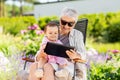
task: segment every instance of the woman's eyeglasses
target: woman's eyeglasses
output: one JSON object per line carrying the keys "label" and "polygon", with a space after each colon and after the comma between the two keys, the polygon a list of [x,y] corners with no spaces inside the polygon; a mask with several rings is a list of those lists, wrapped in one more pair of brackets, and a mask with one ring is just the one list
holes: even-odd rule
{"label": "woman's eyeglasses", "polygon": [[72,27],[73,26],[75,22],[68,22],[66,21],[61,19],[61,24],[64,25],[68,24],[69,27]]}

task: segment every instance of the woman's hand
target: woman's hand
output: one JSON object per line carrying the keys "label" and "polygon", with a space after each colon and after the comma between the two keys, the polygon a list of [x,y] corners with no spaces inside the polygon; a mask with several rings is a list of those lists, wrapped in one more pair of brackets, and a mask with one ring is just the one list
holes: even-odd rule
{"label": "woman's hand", "polygon": [[82,57],[73,50],[67,50],[66,52],[69,57],[69,58],[73,60],[74,59],[80,59]]}
{"label": "woman's hand", "polygon": [[67,50],[66,53],[69,57],[71,59],[74,61],[83,63],[87,61],[83,60],[82,60],[80,55],[73,50]]}

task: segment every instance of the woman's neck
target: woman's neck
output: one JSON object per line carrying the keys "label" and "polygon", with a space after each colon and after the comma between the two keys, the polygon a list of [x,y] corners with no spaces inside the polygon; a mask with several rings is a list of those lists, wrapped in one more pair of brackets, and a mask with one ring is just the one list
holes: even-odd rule
{"label": "woman's neck", "polygon": [[60,34],[61,36],[65,36],[69,35],[69,33],[67,34],[61,32]]}

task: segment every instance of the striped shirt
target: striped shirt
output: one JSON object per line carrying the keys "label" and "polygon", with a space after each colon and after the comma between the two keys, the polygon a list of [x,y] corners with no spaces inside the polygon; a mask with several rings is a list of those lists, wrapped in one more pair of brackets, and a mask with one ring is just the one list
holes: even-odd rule
{"label": "striped shirt", "polygon": [[[73,29],[68,36],[60,36],[59,39],[63,44],[68,46],[69,45],[75,47],[77,53],[80,54],[82,59],[85,60],[86,60],[86,55],[85,48],[83,40],[83,36],[82,32],[79,31],[75,29]],[[85,64],[79,63],[78,62],[75,66],[76,70],[77,69],[76,73],[75,80],[87,80],[87,76],[86,73],[87,75],[86,68]],[[82,74],[82,77],[80,77],[81,75],[80,74],[80,70]]]}
{"label": "striped shirt", "polygon": [[79,31],[75,29],[73,29],[70,33],[69,35],[61,35],[60,34],[59,39],[64,45],[68,46],[72,46],[75,47],[75,51],[76,50],[78,54],[80,54],[83,59],[86,59],[85,49],[83,39],[83,34]]}
{"label": "striped shirt", "polygon": [[64,45],[69,46],[70,46],[69,39],[69,35],[61,35],[60,34],[59,39]]}

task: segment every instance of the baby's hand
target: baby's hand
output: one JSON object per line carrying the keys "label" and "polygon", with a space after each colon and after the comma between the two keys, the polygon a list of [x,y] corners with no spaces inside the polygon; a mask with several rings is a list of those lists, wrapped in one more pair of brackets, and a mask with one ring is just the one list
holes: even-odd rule
{"label": "baby's hand", "polygon": [[40,56],[44,58],[47,58],[47,54],[43,51],[45,50],[41,50]]}
{"label": "baby's hand", "polygon": [[46,46],[44,43],[42,46],[42,50],[44,50]]}

